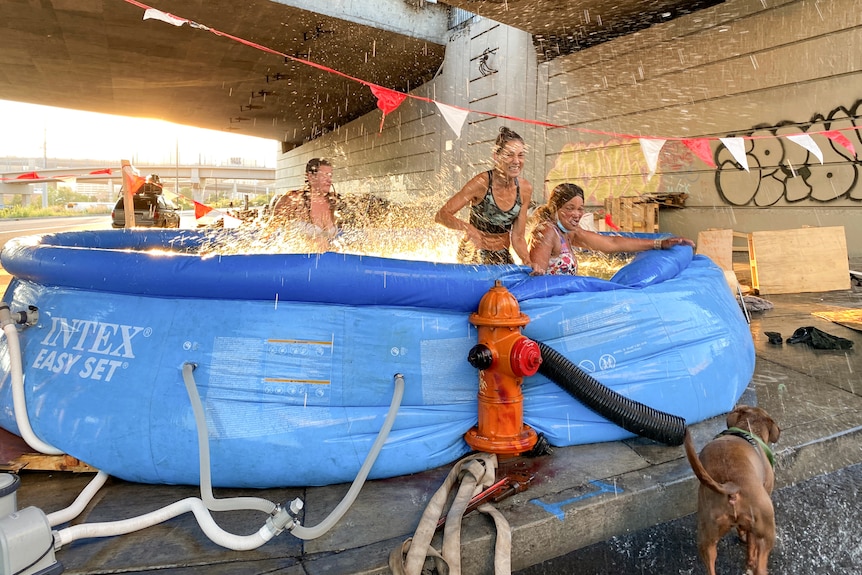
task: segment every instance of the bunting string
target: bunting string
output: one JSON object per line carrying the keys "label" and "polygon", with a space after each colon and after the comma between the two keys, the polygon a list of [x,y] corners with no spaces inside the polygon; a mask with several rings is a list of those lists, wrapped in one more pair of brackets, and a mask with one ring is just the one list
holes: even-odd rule
{"label": "bunting string", "polygon": [[[36,172],[30,172],[24,173],[14,177],[0,177],[0,181],[27,181],[33,183],[44,180],[66,180],[75,179],[83,177],[81,174],[75,174],[53,175],[49,177],[44,177]],[[86,175],[111,175],[114,173],[110,167],[91,171]]]}
{"label": "bunting string", "polygon": [[341,77],[368,87],[377,99],[377,104],[382,113],[380,128],[382,132],[386,115],[398,108],[407,98],[434,104],[458,138],[467,116],[471,113],[555,129],[573,130],[583,133],[618,139],[639,140],[650,171],[649,178],[656,173],[658,155],[666,141],[680,141],[699,158],[710,166],[715,167],[709,145],[710,141],[720,141],[742,168],[748,171],[744,141],[779,137],[783,137],[806,149],[823,163],[822,151],[810,136],[818,134],[843,147],[855,158],[856,152],[853,145],[843,132],[861,130],[862,126],[853,126],[817,132],[803,132],[778,136],[756,135],[729,137],[718,137],[706,136],[697,138],[664,136],[649,136],[629,134],[562,125],[549,122],[466,108],[440,102],[427,97],[396,91],[350,75],[307,59],[302,59],[170,13],[161,11],[136,0],[123,0],[128,3],[144,10],[143,20],[154,19],[176,26],[188,25],[192,28],[209,32],[267,53]]}

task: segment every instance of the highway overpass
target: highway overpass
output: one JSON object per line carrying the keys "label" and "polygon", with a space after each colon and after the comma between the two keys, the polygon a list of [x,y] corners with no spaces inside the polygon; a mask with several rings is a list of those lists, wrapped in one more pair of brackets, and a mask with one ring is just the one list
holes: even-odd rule
{"label": "highway overpass", "polygon": [[[144,176],[152,174],[158,175],[166,188],[176,190],[186,187],[191,187],[196,200],[201,201],[209,192],[224,193],[274,193],[275,168],[239,166],[173,165],[147,165],[138,167],[139,172]],[[122,182],[122,175],[119,167],[109,168],[102,166],[41,169],[0,173],[0,195],[21,194],[28,196],[42,195],[43,205],[47,205],[47,183],[103,183],[108,187],[110,198]]]}

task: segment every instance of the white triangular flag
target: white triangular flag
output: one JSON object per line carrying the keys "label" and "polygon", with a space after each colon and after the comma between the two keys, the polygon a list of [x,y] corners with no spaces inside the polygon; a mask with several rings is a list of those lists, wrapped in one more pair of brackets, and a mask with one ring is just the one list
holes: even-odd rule
{"label": "white triangular flag", "polygon": [[244,221],[218,209],[210,208],[203,216],[210,218],[216,221],[220,218],[223,220],[223,224],[225,228],[235,228],[240,226]]}
{"label": "white triangular flag", "polygon": [[648,180],[654,175],[657,169],[658,156],[666,140],[662,139],[656,139],[640,138],[639,141],[649,169]]}
{"label": "white triangular flag", "polygon": [[821,164],[823,164],[823,155],[821,150],[811,137],[809,134],[805,134],[786,135],[789,140],[793,141],[813,154],[818,158]]}
{"label": "white triangular flag", "polygon": [[224,214],[223,218],[224,222],[224,228],[235,228],[240,226],[244,222],[240,219],[227,214]]}
{"label": "white triangular flag", "polygon": [[456,139],[460,137],[462,128],[466,118],[469,113],[469,110],[458,108],[435,101],[435,103],[443,116],[456,135]]}
{"label": "white triangular flag", "polygon": [[734,138],[720,138],[720,140],[725,146],[737,162],[748,172],[749,168],[746,156],[745,147],[745,142],[743,138],[736,137]]}
{"label": "white triangular flag", "polygon": [[181,26],[186,23],[186,20],[181,19],[156,9],[149,8],[144,11],[143,19],[155,19],[177,26]]}

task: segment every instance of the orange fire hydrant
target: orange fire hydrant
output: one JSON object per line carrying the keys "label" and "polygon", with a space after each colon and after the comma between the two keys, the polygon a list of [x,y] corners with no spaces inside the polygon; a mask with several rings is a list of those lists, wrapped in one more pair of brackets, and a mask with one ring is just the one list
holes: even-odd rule
{"label": "orange fire hydrant", "polygon": [[521,312],[514,296],[497,280],[494,286],[481,299],[478,311],[470,315],[470,322],[478,328],[478,344],[471,349],[468,356],[469,363],[479,370],[478,424],[465,434],[465,440],[474,450],[505,455],[517,455],[531,450],[538,440],[537,432],[523,422],[523,396],[521,388],[523,377],[535,374],[541,362],[541,352],[537,343],[521,334],[521,328],[529,322],[529,317]]}

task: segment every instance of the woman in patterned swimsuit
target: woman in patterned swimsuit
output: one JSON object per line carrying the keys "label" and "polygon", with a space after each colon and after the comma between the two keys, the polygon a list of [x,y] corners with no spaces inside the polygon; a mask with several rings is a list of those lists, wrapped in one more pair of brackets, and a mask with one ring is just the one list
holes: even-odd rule
{"label": "woman in patterned swimsuit", "polygon": [[583,229],[578,225],[584,213],[584,192],[579,186],[569,183],[564,183],[555,187],[547,203],[536,209],[531,222],[530,245],[530,256],[534,275],[551,274],[560,275],[565,274],[576,275],[578,267],[577,255],[572,248],[580,248],[607,253],[628,252],[638,252],[653,249],[668,249],[676,245],[687,245],[694,248],[694,243],[689,239],[678,237],[648,239],[609,235],[605,235]]}
{"label": "woman in patterned swimsuit", "polygon": [[[510,244],[524,265],[531,265],[525,236],[527,211],[532,195],[532,184],[520,177],[526,155],[524,141],[519,135],[506,127],[502,127],[497,137],[493,154],[495,165],[494,169],[476,175],[437,212],[434,221],[451,229],[464,232],[465,236],[459,249],[459,261],[463,263],[498,264],[514,264],[509,248]],[[457,213],[469,204],[470,214],[468,222],[458,218]],[[468,252],[476,252],[468,257]]]}

